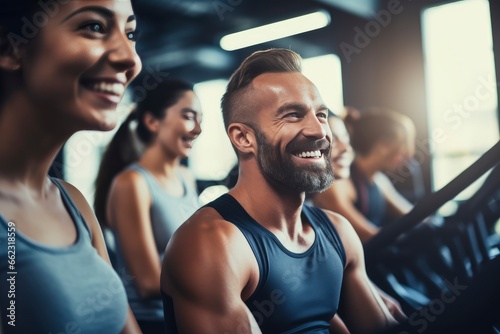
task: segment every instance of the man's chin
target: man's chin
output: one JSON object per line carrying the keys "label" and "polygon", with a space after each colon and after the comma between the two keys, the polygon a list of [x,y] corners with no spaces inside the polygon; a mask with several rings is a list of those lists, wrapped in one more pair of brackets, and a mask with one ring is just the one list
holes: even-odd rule
{"label": "man's chin", "polygon": [[300,177],[300,176],[296,177],[293,182],[290,183],[290,187],[295,190],[302,192],[308,193],[321,192],[329,188],[332,183],[334,179],[333,174],[326,172],[319,174],[315,174],[313,175],[309,174],[305,176]]}

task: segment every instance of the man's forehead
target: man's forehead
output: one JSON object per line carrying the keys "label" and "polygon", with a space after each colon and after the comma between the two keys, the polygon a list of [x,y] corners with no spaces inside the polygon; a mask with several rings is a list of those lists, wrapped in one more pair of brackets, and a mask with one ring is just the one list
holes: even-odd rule
{"label": "man's forehead", "polygon": [[283,73],[265,73],[258,76],[253,80],[252,85],[253,91],[263,94],[269,94],[278,96],[294,94],[307,95],[316,99],[321,98],[315,85],[305,76],[299,72],[285,72]]}
{"label": "man's forehead", "polygon": [[297,85],[312,84],[302,73],[298,72],[270,72],[261,74],[254,79],[252,83],[256,87],[285,84],[292,84]]}

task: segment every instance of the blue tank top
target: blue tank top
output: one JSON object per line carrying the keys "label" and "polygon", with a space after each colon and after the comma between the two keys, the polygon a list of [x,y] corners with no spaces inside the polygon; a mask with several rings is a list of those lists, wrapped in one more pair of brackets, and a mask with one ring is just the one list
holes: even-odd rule
{"label": "blue tank top", "polygon": [[[91,243],[91,233],[81,214],[63,187],[56,179],[52,179],[59,189],[65,206],[75,225],[77,232],[77,239],[74,244],[67,247],[52,247],[43,245],[26,237],[18,231],[14,232],[8,221],[0,215],[0,302],[3,330],[7,333],[45,333],[120,333],[126,322],[128,307],[126,296],[121,280],[107,263],[99,255]],[[8,249],[8,240],[15,246],[15,263],[11,269],[8,259],[13,257],[12,248]]]}
{"label": "blue tank top", "polygon": [[387,221],[386,207],[387,205],[385,199],[376,184],[366,179],[358,170],[354,163],[351,166],[351,179],[353,182],[357,196],[354,206],[362,213],[364,217],[376,226],[380,227]]}
{"label": "blue tank top", "polygon": [[[214,208],[226,220],[236,225],[246,238],[256,258],[259,268],[259,282],[253,294],[245,303],[254,316],[263,334],[292,333],[329,333],[329,322],[337,312],[346,258],[342,243],[332,223],[322,210],[304,205],[301,218],[310,223],[315,233],[315,240],[310,248],[304,253],[294,253],[285,248],[275,235],[254,220],[232,195],[226,194],[205,206]],[[172,299],[164,293],[165,318],[169,333],[176,333]]]}
{"label": "blue tank top", "polygon": [[[184,195],[180,197],[171,196],[164,190],[154,176],[147,170],[135,162],[126,169],[135,171],[144,177],[148,186],[152,201],[150,209],[150,217],[156,248],[161,262],[163,258],[165,249],[169,240],[177,228],[193,214],[199,207],[198,196],[195,188],[189,185],[183,174],[179,172],[178,176],[182,183],[184,190]],[[130,306],[135,316],[138,320],[147,320],[164,321],[162,298],[145,298],[141,297],[134,282],[133,276],[129,272],[126,267],[126,263],[119,242],[118,234],[113,230],[112,232],[115,239],[115,251],[113,264],[117,272],[128,278],[124,282],[125,287]]]}

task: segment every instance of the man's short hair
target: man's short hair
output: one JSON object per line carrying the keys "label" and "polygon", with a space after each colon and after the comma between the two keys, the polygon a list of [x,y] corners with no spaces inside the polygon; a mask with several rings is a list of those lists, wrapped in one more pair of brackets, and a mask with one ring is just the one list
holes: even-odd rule
{"label": "man's short hair", "polygon": [[231,77],[225,93],[222,98],[221,106],[225,128],[227,129],[231,123],[239,122],[243,123],[248,122],[247,116],[252,112],[252,109],[248,109],[250,100],[246,99],[252,81],[258,76],[265,73],[302,72],[301,56],[292,50],[284,49],[269,49],[255,52],[245,59]]}

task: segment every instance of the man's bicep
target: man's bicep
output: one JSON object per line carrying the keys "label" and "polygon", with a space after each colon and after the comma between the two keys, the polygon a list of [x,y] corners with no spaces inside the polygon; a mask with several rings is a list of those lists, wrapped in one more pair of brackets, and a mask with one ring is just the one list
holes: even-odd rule
{"label": "man's bicep", "polygon": [[350,333],[344,322],[342,320],[338,314],[336,314],[329,322],[330,324],[329,333],[334,334],[350,334]]}
{"label": "man's bicep", "polygon": [[376,331],[386,327],[390,323],[392,318],[380,298],[378,294],[368,279],[365,269],[364,255],[362,245],[352,226],[344,219],[330,213],[330,219],[334,222],[343,244],[346,254],[346,267],[345,267],[341,293],[340,297],[339,314],[351,333],[367,333]]}
{"label": "man's bicep", "polygon": [[[175,281],[170,287],[170,295],[172,299],[177,327],[180,333],[259,333],[257,325],[254,318],[240,297],[241,292],[234,283],[235,277],[233,282],[228,282],[227,279],[220,277],[225,273],[217,273],[218,268],[215,265],[210,271],[204,270],[194,273],[194,277],[186,278],[184,282]],[[231,273],[227,273],[227,277],[231,277]]]}
{"label": "man's bicep", "polygon": [[188,298],[182,295],[177,295],[173,300],[176,322],[179,333],[218,333],[260,333],[258,325],[250,312],[244,303],[240,300],[227,301],[221,305],[220,301],[208,302],[202,302],[194,298]]}
{"label": "man's bicep", "polygon": [[257,333],[251,330],[253,318],[241,298],[241,291],[246,281],[244,273],[235,262],[231,246],[233,242],[231,234],[216,227],[217,222],[213,222],[208,228],[192,228],[184,226],[178,230],[167,247],[163,263],[161,283],[162,290],[172,298],[177,327],[181,333]]}
{"label": "man's bicep", "polygon": [[392,317],[368,279],[365,273],[359,270],[352,268],[347,268],[345,274],[342,289],[339,313],[349,329],[351,333],[367,333],[376,331],[388,327],[393,321]]}
{"label": "man's bicep", "polygon": [[[339,311],[340,315],[352,333],[365,333],[377,331],[396,323],[378,294],[374,287],[369,280],[365,270],[365,266],[363,250],[360,242],[351,236],[352,241],[347,241],[347,249],[349,261],[344,272],[344,277],[342,286],[340,306]],[[353,232],[346,233],[347,238]]]}

